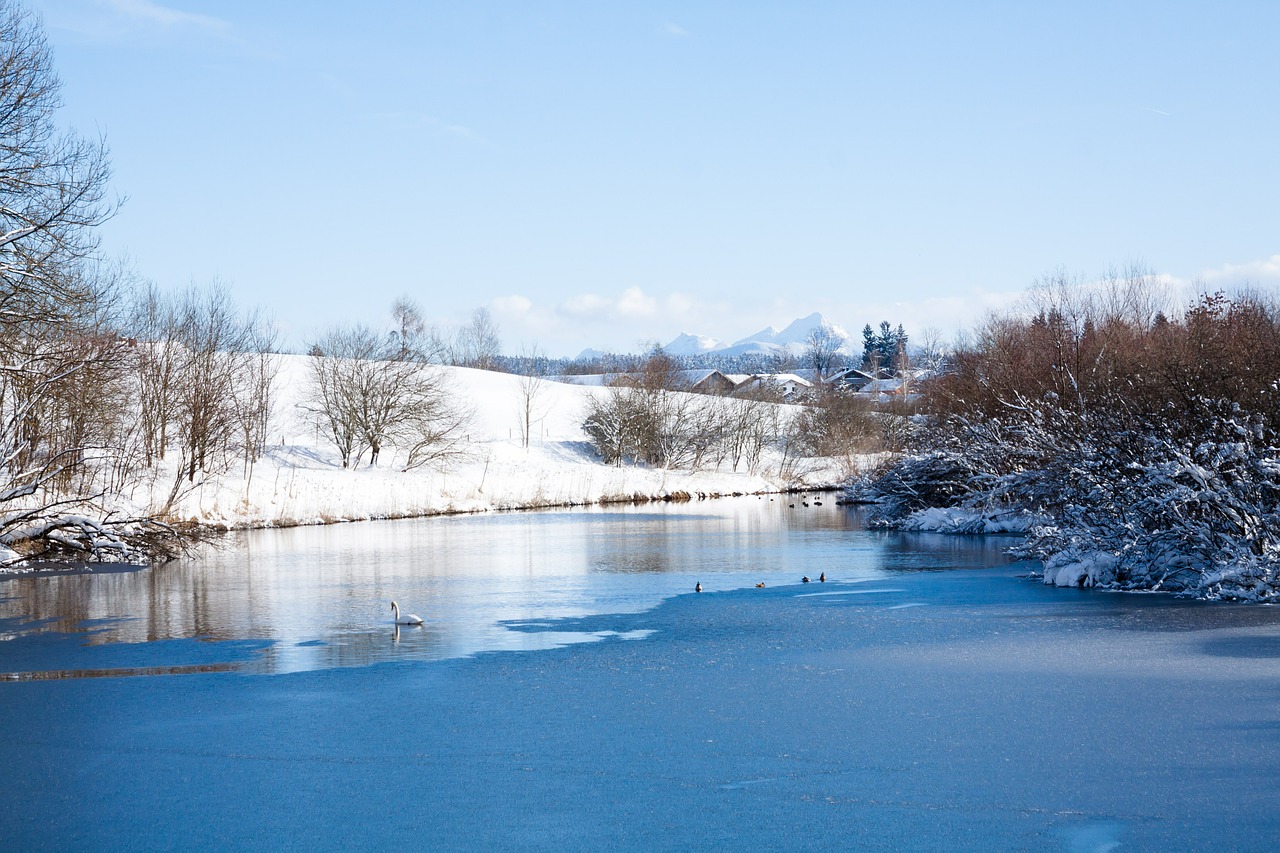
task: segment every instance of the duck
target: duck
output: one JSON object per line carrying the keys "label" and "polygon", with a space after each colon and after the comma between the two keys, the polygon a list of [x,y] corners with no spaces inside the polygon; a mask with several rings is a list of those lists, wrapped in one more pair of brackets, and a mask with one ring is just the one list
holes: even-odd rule
{"label": "duck", "polygon": [[825,572],[820,573],[819,581],[822,582],[826,582],[826,579]]}
{"label": "duck", "polygon": [[765,583],[763,582],[759,582],[754,586],[757,588],[763,588],[765,587]]}
{"label": "duck", "polygon": [[811,583],[810,578],[806,575],[807,576],[802,576],[802,583]]}
{"label": "duck", "polygon": [[402,618],[397,602],[393,600],[391,606],[394,616],[395,625],[419,625],[424,624],[424,619],[416,614],[406,613]]}
{"label": "duck", "polygon": [[695,592],[699,593],[703,591],[703,588],[700,582],[697,582],[695,586]]}

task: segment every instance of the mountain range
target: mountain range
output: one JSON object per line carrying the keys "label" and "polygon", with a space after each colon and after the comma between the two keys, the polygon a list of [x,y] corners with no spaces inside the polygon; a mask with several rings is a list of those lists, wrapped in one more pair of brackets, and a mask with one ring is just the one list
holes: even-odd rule
{"label": "mountain range", "polygon": [[841,352],[854,353],[854,343],[852,337],[842,328],[826,321],[821,313],[816,312],[808,316],[797,319],[780,331],[771,326],[730,343],[708,336],[683,332],[663,348],[671,355],[694,355],[712,353],[728,356],[745,355],[790,355],[798,357],[804,353],[810,333],[814,330],[825,325],[838,337],[842,339]]}

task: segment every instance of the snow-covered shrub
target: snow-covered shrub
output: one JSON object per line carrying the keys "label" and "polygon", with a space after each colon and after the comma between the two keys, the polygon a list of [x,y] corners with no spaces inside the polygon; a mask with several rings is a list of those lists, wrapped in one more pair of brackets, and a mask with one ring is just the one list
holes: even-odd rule
{"label": "snow-covered shrub", "polygon": [[904,457],[878,474],[852,485],[846,492],[846,497],[856,501],[874,503],[873,519],[889,523],[902,520],[914,512],[929,508],[946,508],[959,506],[964,499],[973,495],[977,472],[963,454],[952,451],[936,451]]}
{"label": "snow-covered shrub", "polygon": [[[1035,529],[1021,552],[1045,560],[1047,583],[1184,591],[1212,598],[1271,599],[1280,596],[1280,443],[1260,415],[1245,413],[1231,403],[1203,400],[1177,413],[1179,425],[1156,419],[1137,422],[1127,434],[1098,433],[1088,448],[1044,476],[1060,489],[1055,525]],[[1197,424],[1192,441],[1176,435],[1189,423]]]}
{"label": "snow-covered shrub", "polygon": [[993,319],[973,349],[956,355],[954,371],[936,382],[926,395],[936,418],[924,446],[857,490],[857,497],[878,500],[877,520],[899,528],[981,532],[1000,516],[1029,528],[1026,542],[1015,551],[1042,560],[1047,584],[1169,590],[1213,598],[1280,600],[1280,309],[1264,299],[1246,297],[1232,301],[1219,294],[1203,297],[1178,320],[1133,309],[1139,298],[1108,314],[1105,304],[1073,304],[1063,298],[1035,317]]}

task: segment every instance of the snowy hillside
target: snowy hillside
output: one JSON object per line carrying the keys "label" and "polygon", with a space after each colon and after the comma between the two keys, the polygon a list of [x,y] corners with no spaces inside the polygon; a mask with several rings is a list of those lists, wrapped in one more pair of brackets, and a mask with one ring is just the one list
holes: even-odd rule
{"label": "snowy hillside", "polygon": [[[841,476],[834,465],[813,463],[797,481],[785,482],[766,463],[760,476],[723,470],[691,472],[601,464],[592,452],[581,426],[589,397],[609,393],[608,389],[544,381],[537,392],[531,446],[524,448],[521,436],[521,376],[462,368],[442,367],[452,394],[475,412],[466,434],[466,457],[443,470],[402,471],[403,458],[386,452],[376,468],[367,466],[367,455],[356,470],[342,469],[337,454],[302,417],[299,406],[308,383],[308,357],[282,355],[270,445],[266,455],[248,472],[235,460],[226,473],[208,476],[177,501],[172,517],[228,526],[265,526],[600,502],[633,498],[660,498],[683,492],[693,496],[774,491],[793,485],[831,485]],[[161,471],[135,491],[133,499],[141,505],[160,506],[173,481],[173,473]],[[719,398],[698,397],[708,405],[724,405]]]}

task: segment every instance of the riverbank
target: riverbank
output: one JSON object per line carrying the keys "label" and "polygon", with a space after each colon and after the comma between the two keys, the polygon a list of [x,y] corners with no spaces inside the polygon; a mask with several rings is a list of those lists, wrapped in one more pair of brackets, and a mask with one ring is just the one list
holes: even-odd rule
{"label": "riverbank", "polygon": [[[444,368],[448,392],[472,412],[459,452],[439,466],[408,470],[392,448],[387,450],[376,467],[365,462],[345,470],[336,452],[325,445],[320,433],[301,416],[308,362],[304,356],[281,356],[277,412],[266,453],[252,467],[238,461],[182,487],[167,516],[172,520],[224,530],[549,507],[771,493],[804,489],[834,489],[847,477],[850,459],[782,459],[768,451],[754,470],[733,470],[728,462],[694,471],[601,463],[582,428],[590,399],[608,393],[609,389],[542,381],[538,386],[530,439],[525,443],[521,429],[525,377],[463,368]],[[162,464],[137,483],[131,494],[137,512],[153,512],[163,505],[173,487],[176,469]],[[723,398],[697,396],[700,404],[721,405]]]}
{"label": "riverbank", "polygon": [[10,779],[0,807],[0,846],[9,849],[371,848],[395,846],[439,850],[577,850],[798,849],[937,850],[1270,849],[1280,828],[1273,806],[1280,789],[1280,719],[1273,699],[1280,668],[1280,615],[1270,609],[1047,589],[1012,568],[898,574],[886,582],[781,586],[679,596],[642,613],[559,620],[524,631],[614,632],[599,642],[546,650],[265,676],[218,674],[0,683],[0,755]]}

